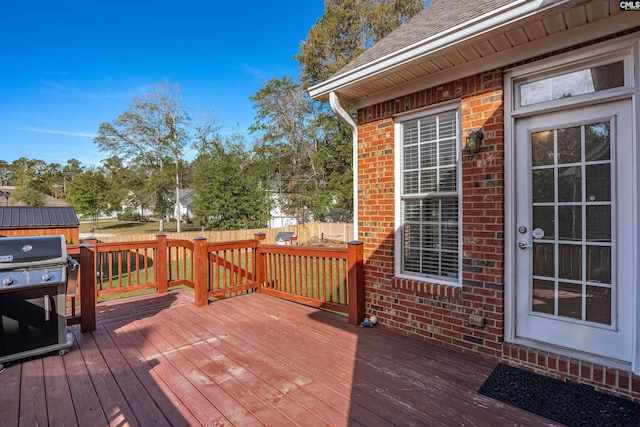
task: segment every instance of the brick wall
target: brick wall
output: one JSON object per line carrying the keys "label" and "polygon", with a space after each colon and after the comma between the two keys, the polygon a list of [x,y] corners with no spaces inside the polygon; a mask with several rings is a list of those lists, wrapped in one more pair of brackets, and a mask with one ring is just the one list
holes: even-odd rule
{"label": "brick wall", "polygon": [[[377,104],[358,111],[358,179],[359,239],[365,243],[366,314],[378,316],[380,324],[395,331],[415,338],[435,341],[446,347],[462,351],[472,351],[538,372],[544,372],[556,377],[590,384],[602,391],[611,392],[640,401],[640,378],[630,373],[503,342],[504,318],[504,146],[503,76],[499,69]],[[462,145],[467,133],[481,128],[485,134],[481,152],[473,155],[462,153],[462,261],[463,265],[462,288],[394,277],[394,115],[440,103],[447,101],[459,101],[461,111]],[[469,321],[469,315],[484,317],[484,326],[472,326]]]}
{"label": "brick wall", "polygon": [[[434,339],[445,345],[459,349],[477,351],[497,357],[501,355],[503,320],[503,295],[504,175],[503,104],[502,75],[499,70],[458,81],[372,106],[359,111],[358,169],[359,173],[359,238],[365,242],[367,313],[377,315],[382,324],[416,337]],[[462,135],[481,128],[485,134],[482,152],[474,155],[463,154],[462,168],[463,224],[463,288],[394,278],[394,131],[392,115],[413,110],[437,103],[460,100]],[[485,327],[471,326],[468,319],[471,314],[485,317]]]}

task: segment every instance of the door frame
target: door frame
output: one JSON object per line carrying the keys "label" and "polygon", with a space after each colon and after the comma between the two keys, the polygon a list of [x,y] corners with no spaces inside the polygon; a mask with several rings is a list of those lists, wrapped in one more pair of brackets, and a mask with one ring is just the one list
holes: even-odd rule
{"label": "door frame", "polygon": [[[505,265],[504,288],[505,294],[504,307],[505,333],[504,338],[506,342],[523,345],[571,357],[575,357],[592,362],[640,373],[640,329],[637,325],[639,317],[640,297],[638,286],[634,287],[632,314],[633,330],[633,352],[631,365],[624,363],[614,363],[609,359],[572,351],[548,344],[523,339],[516,337],[516,246],[518,237],[516,226],[515,122],[518,118],[600,104],[623,99],[631,100],[632,107],[632,139],[634,166],[632,179],[636,184],[636,188],[640,189],[640,175],[637,171],[640,160],[640,133],[639,124],[636,118],[640,109],[640,78],[634,70],[640,70],[640,38],[637,33],[507,70],[504,74],[504,92],[505,192]],[[624,87],[556,100],[525,107],[518,107],[515,102],[515,85],[518,81],[540,75],[548,75],[561,74],[600,61],[608,59],[624,60],[625,83]],[[633,232],[635,236],[633,249],[635,262],[634,268],[628,275],[633,282],[638,283],[638,265],[640,261],[640,219],[636,219]],[[638,202],[639,190],[632,194],[635,218],[638,218]]]}

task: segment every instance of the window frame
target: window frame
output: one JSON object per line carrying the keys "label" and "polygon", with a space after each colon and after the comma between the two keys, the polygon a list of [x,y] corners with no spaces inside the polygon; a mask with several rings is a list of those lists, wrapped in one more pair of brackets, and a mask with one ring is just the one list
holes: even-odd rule
{"label": "window frame", "polygon": [[[395,174],[395,197],[394,201],[395,215],[395,277],[459,287],[462,285],[462,175],[461,148],[460,144],[462,132],[461,127],[461,106],[459,101],[454,103],[446,103],[406,114],[394,116]],[[408,272],[404,272],[404,256],[403,215],[402,208],[404,200],[418,200],[433,199],[440,200],[449,198],[457,198],[458,206],[457,212],[458,237],[457,248],[458,266],[457,277],[449,279],[443,276],[438,276]],[[412,195],[404,195],[404,153],[403,148],[404,136],[403,131],[406,123],[425,118],[451,112],[455,113],[455,144],[456,192],[429,193]]]}

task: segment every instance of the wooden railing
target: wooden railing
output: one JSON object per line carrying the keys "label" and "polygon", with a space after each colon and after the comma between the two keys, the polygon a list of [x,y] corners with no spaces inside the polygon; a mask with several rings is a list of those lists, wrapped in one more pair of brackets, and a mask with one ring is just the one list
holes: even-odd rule
{"label": "wooden railing", "polygon": [[196,267],[196,276],[202,280],[196,280],[195,295],[196,305],[201,306],[206,305],[209,299],[218,299],[256,291],[259,285],[256,279],[255,264],[256,251],[264,235],[257,234],[255,239],[242,240],[238,241],[208,243],[202,238],[196,239],[195,243],[196,253],[202,253],[201,258],[207,262],[197,262]]}
{"label": "wooden railing", "polygon": [[168,253],[167,264],[168,266],[167,275],[168,284],[172,286],[184,285],[194,288],[193,276],[194,256],[194,242],[186,240],[167,240],[166,236],[160,235],[156,238],[166,240]]}
{"label": "wooden railing", "polygon": [[358,283],[357,277],[349,274],[353,270],[357,270],[357,266],[350,264],[350,259],[362,261],[361,246],[352,242],[347,248],[297,247],[270,245],[260,246],[258,250],[257,269],[259,273],[258,281],[260,285],[260,292],[307,305],[350,314],[349,309],[351,301],[357,301],[357,295],[351,295],[349,283]]}
{"label": "wooden railing", "polygon": [[[95,306],[100,298],[108,298],[118,295],[154,290],[159,293],[166,293],[171,286],[183,285],[194,289],[195,306],[205,306],[212,300],[254,292],[259,292],[313,306],[348,314],[350,324],[358,324],[364,319],[364,277],[362,261],[362,246],[360,242],[350,242],[347,248],[327,248],[272,245],[260,245],[265,236],[258,232],[254,239],[209,243],[203,238],[197,238],[193,241],[167,239],[165,235],[157,235],[156,240],[135,242],[109,243],[86,243],[80,246],[78,257],[80,264],[80,322],[82,332],[95,329]],[[73,320],[78,317],[74,312]]]}

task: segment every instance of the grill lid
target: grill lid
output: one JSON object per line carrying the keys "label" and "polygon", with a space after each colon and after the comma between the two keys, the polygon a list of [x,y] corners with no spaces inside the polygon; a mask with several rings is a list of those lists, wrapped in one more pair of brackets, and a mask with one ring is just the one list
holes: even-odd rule
{"label": "grill lid", "polygon": [[66,242],[63,235],[58,235],[54,236],[32,236],[0,238],[0,270],[13,269],[55,264],[63,264],[67,262]]}

